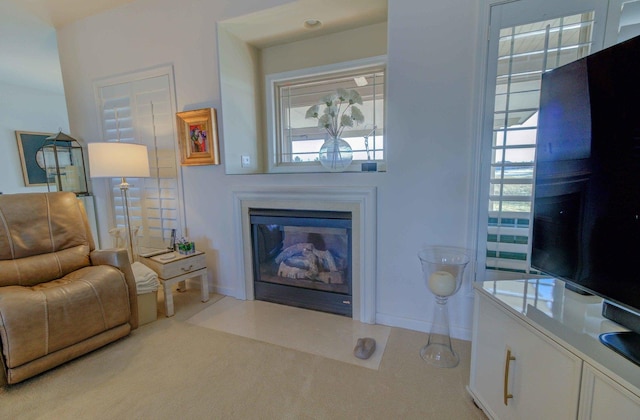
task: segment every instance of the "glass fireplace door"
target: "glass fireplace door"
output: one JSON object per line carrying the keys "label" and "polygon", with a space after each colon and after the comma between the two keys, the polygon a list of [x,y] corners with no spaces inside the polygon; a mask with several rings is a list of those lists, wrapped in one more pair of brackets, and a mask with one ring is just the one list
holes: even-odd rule
{"label": "glass fireplace door", "polygon": [[254,289],[256,299],[344,315],[352,317],[351,300],[351,249],[351,212],[300,211],[260,209],[251,209],[250,214],[252,229]]}

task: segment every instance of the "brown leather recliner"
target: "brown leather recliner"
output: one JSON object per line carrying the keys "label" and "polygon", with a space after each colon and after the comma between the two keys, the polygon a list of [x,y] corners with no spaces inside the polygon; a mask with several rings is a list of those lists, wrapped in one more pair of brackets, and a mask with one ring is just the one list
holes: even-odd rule
{"label": "brown leather recliner", "polygon": [[137,298],[135,281],[126,250],[96,250],[83,205],[72,192],[0,195],[0,385],[17,383],[125,336],[138,326]]}

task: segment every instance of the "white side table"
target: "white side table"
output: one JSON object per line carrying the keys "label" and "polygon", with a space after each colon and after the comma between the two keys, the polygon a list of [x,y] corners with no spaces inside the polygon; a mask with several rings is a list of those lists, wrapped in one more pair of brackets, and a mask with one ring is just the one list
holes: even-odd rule
{"label": "white side table", "polygon": [[209,292],[206,265],[205,256],[204,252],[197,251],[193,254],[185,255],[174,252],[151,257],[138,257],[140,262],[144,264],[153,270],[158,274],[158,278],[162,284],[165,302],[165,312],[167,317],[174,316],[174,308],[172,290],[172,286],[177,283],[183,283],[178,287],[183,288],[187,287],[184,283],[187,279],[200,276],[201,286],[201,301],[206,303],[209,299]]}

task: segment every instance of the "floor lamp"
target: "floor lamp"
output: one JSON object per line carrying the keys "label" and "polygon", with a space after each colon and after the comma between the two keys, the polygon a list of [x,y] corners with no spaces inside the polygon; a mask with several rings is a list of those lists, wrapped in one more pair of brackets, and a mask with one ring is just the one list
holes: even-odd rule
{"label": "floor lamp", "polygon": [[129,244],[129,256],[131,263],[134,260],[133,237],[129,214],[128,193],[129,185],[126,180],[127,177],[141,178],[150,176],[149,161],[147,147],[143,145],[119,142],[96,142],[88,144],[89,168],[91,178],[121,178],[121,182],[119,186],[122,196],[125,215],[125,221]]}

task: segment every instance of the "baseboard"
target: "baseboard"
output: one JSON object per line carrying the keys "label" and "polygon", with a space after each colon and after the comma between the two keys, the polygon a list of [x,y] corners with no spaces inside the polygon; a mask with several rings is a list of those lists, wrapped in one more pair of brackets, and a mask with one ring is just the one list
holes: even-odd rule
{"label": "baseboard", "polygon": [[[212,293],[233,297],[237,299],[244,300],[244,296],[242,296],[238,288],[233,288],[223,287],[209,281],[209,292]],[[188,289],[195,289],[200,290],[201,284],[199,278],[195,278],[191,279],[186,279]]]}
{"label": "baseboard", "polygon": [[233,297],[237,299],[244,300],[243,297],[239,297],[239,291],[235,288],[230,288],[222,287],[218,285],[211,285],[211,283],[209,289],[211,293],[221,294],[219,295],[221,295]]}

